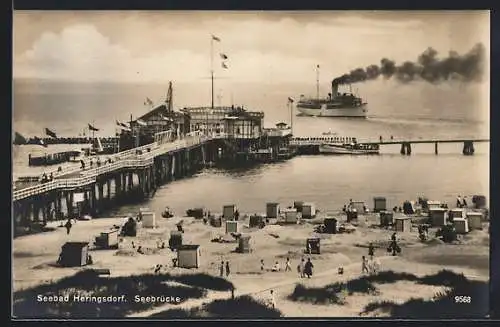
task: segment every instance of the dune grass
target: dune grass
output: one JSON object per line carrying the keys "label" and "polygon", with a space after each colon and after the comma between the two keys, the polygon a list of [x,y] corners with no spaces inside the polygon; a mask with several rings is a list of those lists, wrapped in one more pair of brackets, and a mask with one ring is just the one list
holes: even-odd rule
{"label": "dune grass", "polygon": [[[488,314],[489,302],[489,286],[487,282],[481,281],[473,281],[469,280],[463,275],[444,270],[434,275],[423,276],[418,282],[423,284],[432,285],[442,285],[451,288],[443,292],[439,292],[431,299],[421,299],[413,298],[401,304],[396,303],[389,301],[377,301],[369,303],[364,309],[362,314],[368,314],[379,311],[386,313],[391,317],[400,318],[432,318],[436,319],[441,318],[481,318]],[[455,296],[470,296],[472,302],[468,303],[460,303],[455,300]]]}
{"label": "dune grass", "polygon": [[[351,295],[355,293],[362,293],[374,295],[379,294],[376,284],[388,284],[400,281],[410,281],[418,284],[449,287],[449,290],[436,294],[433,299],[428,300],[420,299],[412,299],[402,304],[386,301],[376,301],[368,304],[360,314],[364,315],[380,311],[387,313],[392,317],[423,318],[484,317],[488,311],[488,283],[468,280],[464,275],[447,270],[442,270],[435,274],[419,277],[413,274],[384,271],[374,275],[365,276],[345,282],[341,282],[320,287],[307,287],[301,284],[297,285],[294,290],[288,297],[291,301],[304,302],[315,304],[334,304],[341,305],[346,304],[346,295]],[[455,296],[470,296],[473,302],[469,304],[455,302]]]}
{"label": "dune grass", "polygon": [[187,310],[171,309],[152,315],[151,318],[224,318],[229,319],[262,318],[278,318],[282,315],[279,310],[271,308],[249,296],[241,296],[234,299],[216,300],[203,306]]}
{"label": "dune grass", "polygon": [[[165,274],[149,274],[121,277],[112,277],[104,278],[100,277],[92,270],[80,272],[74,275],[49,284],[37,286],[32,288],[14,293],[14,315],[19,318],[42,318],[47,317],[56,318],[112,318],[123,317],[131,313],[146,310],[162,304],[162,302],[136,302],[134,296],[166,296],[179,297],[181,303],[190,299],[205,297],[206,289],[225,290],[230,290],[233,284],[223,279],[202,274],[182,275],[176,276]],[[68,295],[71,300],[74,295],[87,296],[118,296],[125,295],[126,302],[96,303],[92,302],[86,303],[72,301],[64,302],[37,302],[37,295],[48,296],[63,296]],[[173,286],[168,284],[169,280],[185,284]]]}

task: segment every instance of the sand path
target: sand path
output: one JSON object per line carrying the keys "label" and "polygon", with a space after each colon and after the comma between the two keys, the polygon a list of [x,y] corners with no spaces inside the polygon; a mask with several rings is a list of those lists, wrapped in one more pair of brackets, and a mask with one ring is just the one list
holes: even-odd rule
{"label": "sand path", "polygon": [[[338,268],[330,269],[314,274],[313,278],[301,278],[294,274],[295,277],[281,278],[282,281],[277,283],[265,283],[265,279],[261,279],[258,283],[251,283],[251,290],[246,287],[238,288],[238,284],[244,282],[245,278],[237,277],[230,277],[230,280],[236,285],[235,296],[242,296],[246,295],[255,296],[270,290],[278,290],[282,288],[294,285],[299,283],[307,285],[318,279],[318,277],[329,276],[336,276],[338,280],[351,279],[359,276],[359,272],[361,264],[357,262],[344,266],[344,275],[338,275]],[[140,312],[129,315],[128,317],[147,317],[160,312],[170,309],[175,309],[188,310],[216,300],[231,298],[231,293],[227,291],[225,292],[220,292],[210,291],[205,298],[201,299],[191,300],[185,302],[177,305],[169,304],[158,306],[150,310]],[[386,261],[395,259],[397,257],[389,256],[377,257],[381,264]],[[255,289],[256,284],[261,286]],[[328,282],[332,282],[330,278]]]}

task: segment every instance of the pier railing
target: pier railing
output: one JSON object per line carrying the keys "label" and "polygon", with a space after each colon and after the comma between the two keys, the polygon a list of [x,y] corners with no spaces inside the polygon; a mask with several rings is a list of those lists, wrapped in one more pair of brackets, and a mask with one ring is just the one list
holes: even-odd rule
{"label": "pier railing", "polygon": [[[166,142],[162,144],[154,143],[146,145],[119,153],[114,156],[115,161],[111,163],[106,162],[94,168],[82,171],[80,167],[75,167],[59,172],[59,175],[66,175],[80,172],[80,176],[71,178],[61,179],[56,179],[51,181],[15,191],[12,197],[14,201],[34,195],[54,190],[60,188],[75,188],[84,186],[95,182],[99,175],[125,168],[138,168],[151,166],[154,162],[154,158],[160,155],[173,151],[200,144],[214,138],[213,136],[194,136],[170,142]],[[138,155],[138,150],[144,151]]]}

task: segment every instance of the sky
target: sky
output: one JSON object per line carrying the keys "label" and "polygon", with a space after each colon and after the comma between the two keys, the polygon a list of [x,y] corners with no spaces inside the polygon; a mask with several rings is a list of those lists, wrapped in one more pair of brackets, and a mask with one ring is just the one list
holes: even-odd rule
{"label": "sky", "polygon": [[[190,11],[13,11],[13,78],[36,78],[67,81],[90,82],[164,83],[168,81],[187,82],[209,79],[211,66],[211,34],[220,38],[220,42],[213,41],[213,65],[216,77],[241,82],[274,83],[316,81],[316,65],[320,66],[320,81],[325,82],[353,69],[379,63],[383,56],[396,61],[414,60],[429,47],[436,49],[441,56],[446,56],[451,49],[463,54],[481,41],[489,51],[489,11],[375,12],[327,12],[210,12]],[[228,55],[227,70],[221,67],[220,52]]]}

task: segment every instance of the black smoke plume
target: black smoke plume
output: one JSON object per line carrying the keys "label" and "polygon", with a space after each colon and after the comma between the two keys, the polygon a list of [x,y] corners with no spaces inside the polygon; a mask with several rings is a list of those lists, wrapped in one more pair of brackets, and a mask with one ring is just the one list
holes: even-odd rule
{"label": "black smoke plume", "polygon": [[398,66],[395,62],[386,58],[381,59],[380,65],[371,65],[365,68],[357,68],[348,73],[334,79],[331,84],[344,84],[362,82],[370,80],[375,80],[381,76],[386,79],[395,78],[400,82],[406,83],[416,80],[423,80],[432,83],[437,83],[452,80],[461,80],[467,82],[476,81],[480,81],[482,78],[486,53],[484,45],[480,43],[474,46],[468,53],[461,55],[454,51],[450,51],[448,57],[444,59],[439,59],[437,51],[430,47],[419,56],[416,62],[407,61]]}

